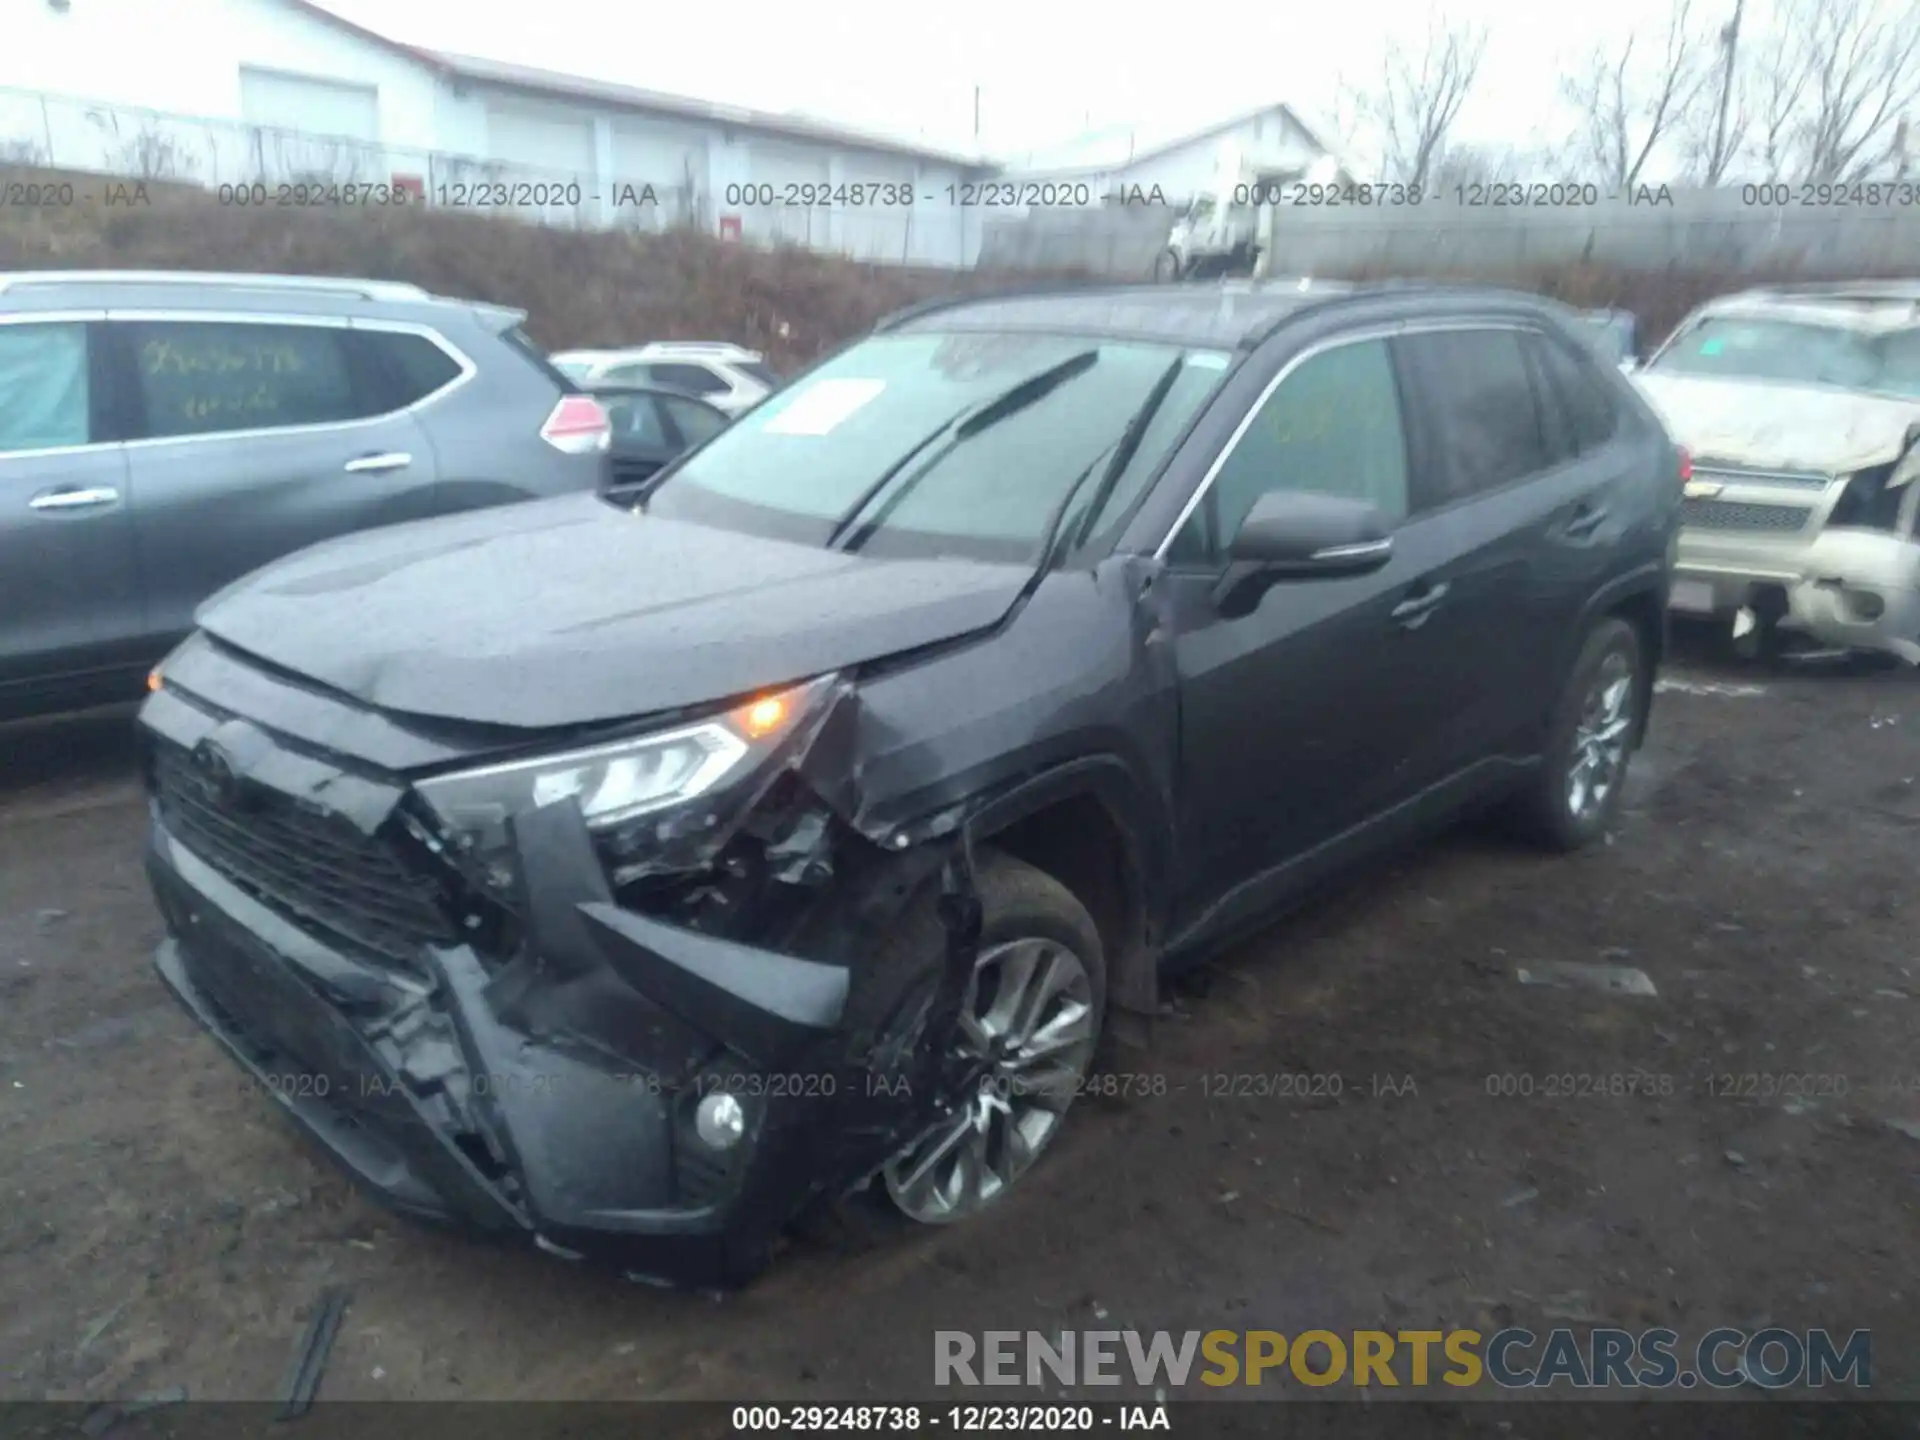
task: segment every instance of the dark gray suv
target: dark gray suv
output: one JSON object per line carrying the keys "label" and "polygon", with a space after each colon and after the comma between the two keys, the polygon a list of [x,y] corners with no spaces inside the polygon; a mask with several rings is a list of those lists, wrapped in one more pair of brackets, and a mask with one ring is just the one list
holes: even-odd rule
{"label": "dark gray suv", "polygon": [[521,312],[433,297],[411,285],[347,279],[103,271],[0,274],[0,718],[138,694],[138,676],[189,629],[196,604],[256,566],[319,540],[382,524],[512,501],[595,489],[606,477],[607,418],[520,335]]}
{"label": "dark gray suv", "polygon": [[1116,1011],[1153,1014],[1166,973],[1228,943],[1366,856],[1488,805],[1506,805],[1549,848],[1579,848],[1609,828],[1650,709],[1681,502],[1683,459],[1644,404],[1557,305],[1504,292],[1295,286],[1100,290],[951,304],[905,315],[812,370],[617,503],[586,496],[359,535],[283,561],[209,604],[142,711],[152,810],[149,872],[168,929],[156,965],[183,1002],[359,1180],[413,1214],[454,1219],[673,1280],[736,1280],[754,1271],[797,1206],[872,1186],[915,1220],[953,1222],[1003,1198],[1055,1138]]}

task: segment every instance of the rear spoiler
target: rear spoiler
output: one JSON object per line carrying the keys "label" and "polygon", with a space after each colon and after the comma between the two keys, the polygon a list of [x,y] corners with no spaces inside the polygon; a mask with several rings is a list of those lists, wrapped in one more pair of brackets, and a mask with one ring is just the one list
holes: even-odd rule
{"label": "rear spoiler", "polygon": [[472,308],[476,318],[494,334],[501,335],[522,325],[528,317],[528,311],[480,302],[474,302]]}

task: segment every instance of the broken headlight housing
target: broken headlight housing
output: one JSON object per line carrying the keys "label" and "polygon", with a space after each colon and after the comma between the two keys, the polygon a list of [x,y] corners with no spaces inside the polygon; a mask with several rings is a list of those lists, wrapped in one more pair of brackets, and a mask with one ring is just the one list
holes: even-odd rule
{"label": "broken headlight housing", "polygon": [[515,813],[571,798],[601,848],[630,871],[633,857],[669,849],[690,837],[706,847],[723,839],[781,768],[818,729],[834,677],[829,675],[781,690],[767,692],[699,721],[581,748],[456,772],[416,782],[415,791],[460,845],[490,887],[503,894],[512,888],[515,869],[507,820]]}

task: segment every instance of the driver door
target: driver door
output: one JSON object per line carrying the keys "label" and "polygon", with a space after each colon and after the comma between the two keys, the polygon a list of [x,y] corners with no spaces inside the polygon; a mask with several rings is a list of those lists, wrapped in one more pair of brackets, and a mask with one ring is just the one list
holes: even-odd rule
{"label": "driver door", "polygon": [[[1335,842],[1416,789],[1410,765],[1422,730],[1437,721],[1419,699],[1419,677],[1444,661],[1410,603],[1445,557],[1451,540],[1433,520],[1409,519],[1410,465],[1393,358],[1386,339],[1339,340],[1299,361],[1261,402],[1230,445],[1167,553],[1181,709],[1177,928],[1207,917],[1229,928],[1237,912],[1250,919],[1288,887],[1287,874],[1308,875],[1315,851],[1337,852]],[[1392,558],[1371,574],[1276,582],[1248,614],[1226,619],[1212,599],[1232,535],[1260,495],[1277,488],[1336,494],[1371,501],[1394,525]]]}

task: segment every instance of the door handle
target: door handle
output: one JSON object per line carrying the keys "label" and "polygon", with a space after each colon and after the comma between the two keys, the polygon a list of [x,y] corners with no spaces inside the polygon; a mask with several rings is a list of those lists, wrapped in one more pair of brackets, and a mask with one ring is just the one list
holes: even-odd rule
{"label": "door handle", "polygon": [[1562,533],[1569,538],[1581,539],[1591,536],[1608,518],[1608,509],[1603,506],[1589,506],[1584,503],[1578,505],[1563,527]]}
{"label": "door handle", "polygon": [[1436,582],[1422,587],[1394,607],[1390,613],[1394,621],[1404,629],[1418,628],[1434,611],[1449,591],[1450,585],[1446,582]]}
{"label": "door handle", "polygon": [[405,468],[413,463],[411,454],[404,452],[384,452],[362,456],[349,461],[343,466],[347,473],[382,473]]}
{"label": "door handle", "polygon": [[29,508],[38,511],[74,510],[100,507],[116,503],[120,498],[118,490],[110,487],[88,487],[49,490],[38,493],[29,500]]}

